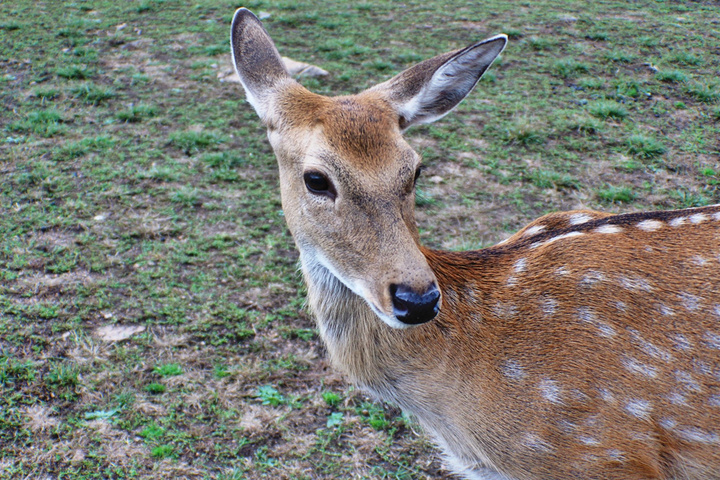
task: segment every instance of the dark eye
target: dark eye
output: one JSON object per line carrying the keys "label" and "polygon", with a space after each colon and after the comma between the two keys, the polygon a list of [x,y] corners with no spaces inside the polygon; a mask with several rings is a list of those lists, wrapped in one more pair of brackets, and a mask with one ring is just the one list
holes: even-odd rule
{"label": "dark eye", "polygon": [[421,165],[416,169],[414,177],[414,183],[416,183],[422,172],[425,168],[425,167]]}
{"label": "dark eye", "polygon": [[330,180],[322,173],[315,171],[304,172],[304,181],[307,188],[311,193],[328,196],[333,200],[336,196],[336,192]]}

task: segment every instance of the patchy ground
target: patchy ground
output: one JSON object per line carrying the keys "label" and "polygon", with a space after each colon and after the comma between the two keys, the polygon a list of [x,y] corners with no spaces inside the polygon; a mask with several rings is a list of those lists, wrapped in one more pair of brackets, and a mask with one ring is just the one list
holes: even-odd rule
{"label": "patchy ground", "polygon": [[[331,369],[304,306],[296,253],[281,215],[275,163],[264,132],[236,83],[221,82],[229,63],[228,28],[237,3],[224,0],[182,2],[171,0],[42,2],[19,0],[0,4],[0,370],[0,478],[395,478],[447,478],[436,452],[414,423],[391,406],[375,404]],[[720,202],[720,28],[717,2],[669,3],[486,2],[449,9],[441,2],[313,2],[255,1],[244,5],[267,16],[265,24],[284,55],[319,66],[330,74],[301,81],[319,93],[347,94],[376,83],[418,61],[503,31],[511,37],[509,47],[468,100],[441,122],[409,131],[410,142],[422,153],[428,168],[419,183],[418,220],[425,244],[450,249],[478,248],[500,241],[537,216],[553,210],[586,207],[615,212],[705,205]]]}

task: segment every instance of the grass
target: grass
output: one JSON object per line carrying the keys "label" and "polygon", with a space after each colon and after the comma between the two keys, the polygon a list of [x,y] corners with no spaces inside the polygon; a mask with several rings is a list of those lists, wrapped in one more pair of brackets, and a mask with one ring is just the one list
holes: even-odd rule
{"label": "grass", "polygon": [[[428,439],[394,406],[374,403],[330,367],[304,304],[304,288],[297,270],[297,253],[282,216],[276,164],[263,127],[237,85],[217,80],[230,67],[227,37],[235,3],[228,0],[110,2],[16,2],[0,2],[0,55],[7,60],[0,75],[0,211],[0,478],[47,478],[406,479],[449,478]],[[446,2],[324,2],[250,0],[244,5],[269,15],[264,22],[283,55],[328,69],[328,77],[300,80],[318,93],[349,94],[383,81],[414,63],[503,31],[512,38],[502,57],[465,102],[438,123],[409,130],[408,141],[425,157],[416,197],[422,241],[430,247],[451,249],[494,244],[543,213],[579,205],[615,212],[703,205],[720,202],[720,175],[717,164],[720,129],[718,36],[686,34],[715,31],[713,5],[664,2],[641,6],[619,1],[569,4],[559,16],[555,2],[537,1],[530,9],[497,1],[446,8]],[[112,328],[121,340],[107,340],[102,329]],[[666,39],[684,38],[681,46]]]}

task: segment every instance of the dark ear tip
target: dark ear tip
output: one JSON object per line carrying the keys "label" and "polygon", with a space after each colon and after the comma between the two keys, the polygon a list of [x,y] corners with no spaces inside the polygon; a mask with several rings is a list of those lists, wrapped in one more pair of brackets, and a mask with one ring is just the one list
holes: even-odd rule
{"label": "dark ear tip", "polygon": [[260,21],[251,11],[244,7],[242,7],[237,9],[235,13],[233,18],[232,25],[234,27],[241,24],[248,20],[253,20],[260,23]]}

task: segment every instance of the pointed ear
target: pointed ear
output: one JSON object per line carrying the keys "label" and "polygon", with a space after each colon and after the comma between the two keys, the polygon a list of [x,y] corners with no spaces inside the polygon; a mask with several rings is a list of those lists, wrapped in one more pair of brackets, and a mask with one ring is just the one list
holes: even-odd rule
{"label": "pointed ear", "polygon": [[405,129],[412,125],[432,122],[442,117],[459,104],[472,90],[484,73],[503,50],[507,42],[507,35],[497,35],[463,49],[438,56],[420,63],[408,69],[389,80],[372,88],[373,91],[379,91],[393,105],[400,116],[400,127]]}
{"label": "pointed ear", "polygon": [[267,120],[269,112],[270,102],[280,86],[292,80],[286,69],[279,53],[272,40],[257,17],[247,9],[241,8],[235,12],[231,29],[231,46],[233,62],[236,71],[245,90],[248,102],[253,106],[261,119]]}

